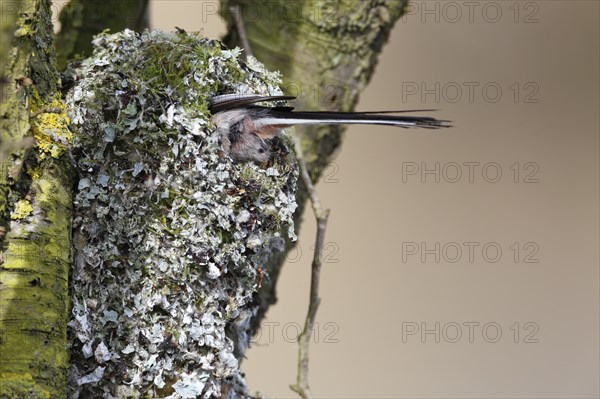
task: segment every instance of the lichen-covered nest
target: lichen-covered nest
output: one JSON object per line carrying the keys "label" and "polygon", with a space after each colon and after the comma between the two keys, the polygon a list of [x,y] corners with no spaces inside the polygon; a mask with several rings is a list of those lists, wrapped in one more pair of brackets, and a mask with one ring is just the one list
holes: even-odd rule
{"label": "lichen-covered nest", "polygon": [[[278,74],[269,72],[253,58],[242,63],[239,49],[227,50],[219,42],[183,33],[171,34],[155,31],[138,34],[128,30],[111,35],[103,34],[94,39],[95,53],[74,69],[75,84],[66,97],[76,137],[73,152],[81,175],[75,200],[74,233],[75,256],[70,287],[73,309],[69,325],[71,349],[70,396],[84,398],[166,397],[179,398],[243,397],[245,388],[233,347],[249,338],[244,335],[249,322],[248,305],[260,282],[258,267],[264,268],[270,253],[283,247],[283,233],[293,237],[292,214],[296,208],[295,195],[297,170],[287,136],[272,140],[272,158],[266,163],[234,162],[220,151],[220,139],[211,125],[207,99],[215,94],[236,93],[280,94]],[[226,336],[226,327],[236,323],[235,337]]]}

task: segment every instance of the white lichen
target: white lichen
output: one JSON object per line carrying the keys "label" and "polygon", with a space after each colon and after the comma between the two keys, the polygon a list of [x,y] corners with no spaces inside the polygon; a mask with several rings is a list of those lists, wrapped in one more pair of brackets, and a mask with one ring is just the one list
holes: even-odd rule
{"label": "white lichen", "polygon": [[71,349],[70,396],[83,398],[92,397],[210,398],[223,396],[222,387],[227,386],[227,397],[243,397],[245,386],[236,355],[236,346],[247,344],[249,304],[257,288],[257,272],[272,252],[281,249],[281,230],[292,236],[297,168],[284,138],[272,140],[273,155],[268,164],[234,163],[220,151],[220,139],[212,128],[206,100],[212,95],[237,92],[278,93],[279,78],[253,59],[248,67],[239,60],[239,50],[226,50],[219,42],[184,34],[168,34],[156,30],[139,35],[129,30],[111,35],[103,34],[94,39],[95,53],[76,68],[77,82],[66,98],[76,133],[74,152],[81,176],[75,201],[74,237],[76,252],[71,281],[73,315],[69,324]]}

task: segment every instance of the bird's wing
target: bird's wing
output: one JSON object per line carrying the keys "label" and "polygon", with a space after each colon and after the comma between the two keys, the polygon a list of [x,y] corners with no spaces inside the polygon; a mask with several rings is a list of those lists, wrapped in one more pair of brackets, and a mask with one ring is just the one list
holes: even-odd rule
{"label": "bird's wing", "polygon": [[282,96],[278,95],[274,96],[266,96],[255,94],[227,94],[214,96],[209,99],[209,110],[214,114],[218,112],[246,106],[260,102],[269,101],[278,101],[291,100],[297,98],[292,96]]}

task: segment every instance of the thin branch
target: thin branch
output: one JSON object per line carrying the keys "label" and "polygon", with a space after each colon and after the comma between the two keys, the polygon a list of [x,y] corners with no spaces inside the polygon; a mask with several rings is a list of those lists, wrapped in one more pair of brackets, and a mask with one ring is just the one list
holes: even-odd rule
{"label": "thin branch", "polygon": [[36,112],[31,114],[29,118],[31,119],[35,118],[41,114],[54,113],[59,114],[62,112],[60,108],[56,107],[54,108],[44,108]]}
{"label": "thin branch", "polygon": [[251,48],[246,31],[242,13],[240,5],[237,4],[230,7],[230,11],[232,14],[240,39],[242,46],[245,51],[244,55],[246,58],[253,55],[251,49]]}
{"label": "thin branch", "polygon": [[321,206],[320,200],[318,194],[310,177],[302,152],[301,145],[297,137],[295,146],[301,177],[308,191],[312,206],[317,222],[317,233],[315,243],[315,250],[312,264],[311,283],[309,306],[303,330],[298,339],[299,350],[298,353],[298,367],[296,384],[290,386],[291,389],[297,393],[304,399],[310,398],[310,392],[308,380],[309,350],[310,338],[313,332],[316,315],[320,301],[319,294],[319,290],[320,274],[326,228],[329,214],[329,210],[324,210]]}

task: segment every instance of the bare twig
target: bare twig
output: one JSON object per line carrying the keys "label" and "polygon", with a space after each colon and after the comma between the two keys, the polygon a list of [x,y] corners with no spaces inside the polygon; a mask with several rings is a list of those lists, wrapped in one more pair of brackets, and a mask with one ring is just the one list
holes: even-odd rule
{"label": "bare twig", "polygon": [[311,283],[309,306],[303,330],[298,339],[299,350],[298,353],[298,368],[296,384],[290,386],[291,389],[297,393],[304,399],[308,399],[310,395],[308,380],[309,348],[310,338],[313,332],[316,315],[320,301],[319,294],[319,286],[322,254],[324,245],[325,233],[329,214],[329,210],[324,210],[321,206],[318,194],[311,179],[305,162],[302,153],[301,144],[296,137],[296,152],[301,176],[307,188],[311,201],[312,206],[317,222],[317,234],[315,244],[315,250],[312,264]]}
{"label": "bare twig", "polygon": [[31,114],[29,118],[31,119],[35,118],[41,114],[50,113],[54,113],[59,114],[62,112],[60,108],[56,107],[52,107],[54,108],[44,108],[32,114]]}
{"label": "bare twig", "polygon": [[237,4],[230,7],[230,11],[232,14],[240,39],[242,46],[245,50],[244,57],[252,56],[252,53],[249,41],[247,35],[240,5]]}

